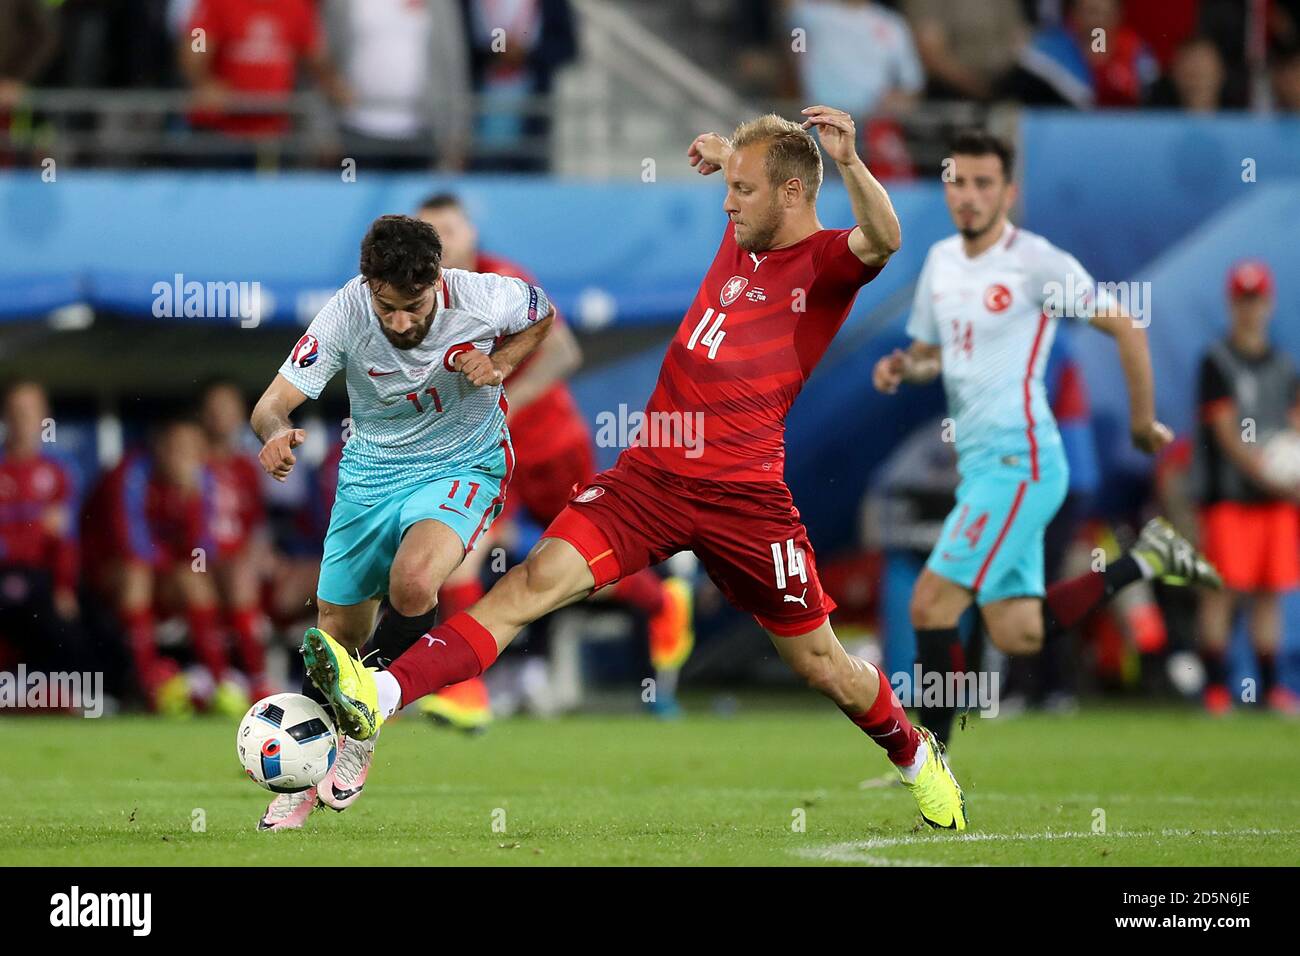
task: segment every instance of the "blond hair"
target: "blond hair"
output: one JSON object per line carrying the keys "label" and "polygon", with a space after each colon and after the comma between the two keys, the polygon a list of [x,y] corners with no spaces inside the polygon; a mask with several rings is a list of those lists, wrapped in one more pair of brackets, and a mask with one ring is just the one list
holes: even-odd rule
{"label": "blond hair", "polygon": [[768,114],[737,126],[732,138],[732,144],[735,149],[758,144],[766,144],[765,170],[772,185],[778,187],[792,178],[802,181],[807,202],[815,202],[823,178],[823,165],[820,150],[812,134],[800,124],[783,118],[775,114]]}

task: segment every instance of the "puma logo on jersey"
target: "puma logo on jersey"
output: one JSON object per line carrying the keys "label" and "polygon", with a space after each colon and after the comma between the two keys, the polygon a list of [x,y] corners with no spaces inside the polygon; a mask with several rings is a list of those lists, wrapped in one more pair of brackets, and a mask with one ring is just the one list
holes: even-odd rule
{"label": "puma logo on jersey", "polygon": [[807,588],[806,586],[800,596],[795,596],[788,594],[783,596],[784,602],[794,603],[798,603],[806,608],[808,607],[806,601]]}
{"label": "puma logo on jersey", "polygon": [[766,260],[767,256],[760,258],[753,251],[748,254],[754,263],[753,269],[756,272],[762,262]]}

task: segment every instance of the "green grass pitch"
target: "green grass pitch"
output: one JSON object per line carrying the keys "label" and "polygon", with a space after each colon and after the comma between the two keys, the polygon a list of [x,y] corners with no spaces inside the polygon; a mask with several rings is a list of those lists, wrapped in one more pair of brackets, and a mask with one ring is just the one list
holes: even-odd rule
{"label": "green grass pitch", "polygon": [[732,718],[702,712],[669,724],[634,715],[501,722],[480,738],[466,738],[408,716],[386,728],[364,798],[342,815],[320,809],[301,832],[258,834],[253,827],[267,796],[242,777],[234,753],[234,722],[208,718],[182,722],[130,717],[90,720],[15,717],[0,719],[0,865],[264,865],[268,864],[567,865],[897,865],[901,864],[1088,865],[1294,865],[1300,852],[1300,724],[1248,712],[1217,721],[1188,710],[1096,709],[1074,717],[1028,716],[1013,720],[973,720],[954,742],[952,764],[966,788],[971,829],[961,836],[920,827],[909,796],[898,787],[863,787],[889,768],[876,748],[831,708],[752,706],[743,704]]}

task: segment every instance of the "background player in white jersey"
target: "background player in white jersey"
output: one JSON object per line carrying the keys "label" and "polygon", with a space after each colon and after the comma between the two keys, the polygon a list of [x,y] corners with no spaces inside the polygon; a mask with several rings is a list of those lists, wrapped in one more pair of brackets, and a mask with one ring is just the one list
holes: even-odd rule
{"label": "background player in white jersey", "polygon": [[[1043,375],[1058,321],[1064,317],[1085,321],[1115,339],[1129,394],[1131,440],[1138,449],[1153,454],[1172,441],[1172,432],[1156,419],[1152,375],[1144,324],[1135,322],[1111,295],[1100,294],[1090,275],[1074,257],[1007,219],[1016,197],[1011,146],[984,131],[967,130],[955,137],[944,195],[959,233],[932,246],[922,269],[908,326],[912,346],[879,359],[874,371],[875,388],[892,394],[901,383],[922,384],[942,375],[956,440],[961,478],[955,506],[914,589],[911,610],[924,686],[966,668],[957,626],[966,607],[976,602],[992,642],[1006,654],[1033,654],[1056,633],[1073,626],[1121,588],[1141,578],[1158,577],[1169,582],[1219,584],[1213,568],[1161,518],[1148,523],[1131,552],[1102,570],[1044,588],[1043,534],[1065,496],[1068,472],[1060,437],[1047,401]],[[920,708],[923,722],[946,744],[956,702],[947,694],[942,706]]]}
{"label": "background player in white jersey", "polygon": [[[306,437],[288,417],[304,400],[317,398],[333,375],[345,370],[351,418],[317,586],[318,627],[355,652],[370,638],[380,597],[386,593],[395,615],[422,621],[435,604],[437,591],[502,510],[514,456],[505,421],[507,406],[501,382],[545,338],[554,314],[541,289],[517,279],[441,267],[441,241],[431,225],[407,216],[382,216],[372,224],[361,245],[360,274],[345,285],[317,315],[255,407],[251,425],[265,444],[259,458],[266,472],[283,481],[295,464],[294,450]],[[368,771],[373,745],[345,740],[332,770],[316,790],[275,797],[258,829],[300,828],[318,800],[339,811],[357,799]]]}

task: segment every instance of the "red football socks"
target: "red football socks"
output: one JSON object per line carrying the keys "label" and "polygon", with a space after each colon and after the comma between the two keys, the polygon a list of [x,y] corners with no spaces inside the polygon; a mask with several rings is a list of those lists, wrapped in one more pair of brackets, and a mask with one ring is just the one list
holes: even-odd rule
{"label": "red football socks", "polygon": [[403,706],[444,687],[478,676],[495,661],[498,652],[495,637],[465,611],[452,616],[420,638],[388,667],[388,671],[396,680],[401,689]]}
{"label": "red football socks", "polygon": [[255,679],[261,678],[265,670],[265,649],[260,636],[261,612],[255,605],[230,611],[228,616],[231,628],[234,633],[236,646],[243,669],[248,676]]}
{"label": "red football socks", "polygon": [[876,668],[879,684],[876,700],[865,712],[857,715],[848,715],[853,722],[886,751],[889,760],[897,766],[908,766],[914,762],[920,739],[897,697],[881,672]]}
{"label": "red football socks", "polygon": [[214,606],[190,606],[186,612],[191,647],[196,658],[212,675],[213,679],[219,682],[225,678],[229,663],[218,628],[219,610]]}

